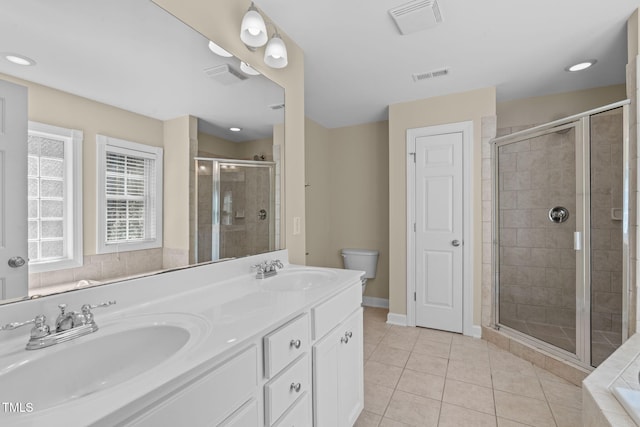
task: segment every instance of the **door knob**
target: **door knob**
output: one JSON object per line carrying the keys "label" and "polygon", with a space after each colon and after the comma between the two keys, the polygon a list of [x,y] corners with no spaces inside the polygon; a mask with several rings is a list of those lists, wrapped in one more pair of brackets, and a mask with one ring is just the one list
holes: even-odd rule
{"label": "door knob", "polygon": [[457,247],[461,245],[459,244],[461,244],[459,240],[454,240],[451,242],[452,246]]}
{"label": "door knob", "polygon": [[8,265],[13,268],[17,268],[21,267],[25,264],[25,260],[22,257],[18,256],[17,257],[13,257],[8,260]]}

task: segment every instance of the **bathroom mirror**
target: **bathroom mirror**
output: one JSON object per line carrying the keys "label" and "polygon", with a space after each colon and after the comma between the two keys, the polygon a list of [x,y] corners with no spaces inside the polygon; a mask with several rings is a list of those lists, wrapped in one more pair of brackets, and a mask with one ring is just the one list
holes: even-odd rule
{"label": "bathroom mirror", "polygon": [[[76,259],[80,265],[65,269],[29,263],[29,295],[47,295],[193,265],[196,240],[195,217],[196,157],[224,158],[252,162],[273,162],[275,173],[274,183],[279,181],[279,149],[284,143],[284,89],[260,74],[248,74],[237,58],[214,55],[206,38],[148,0],[64,0],[60,2],[44,2],[37,0],[7,0],[0,3],[0,79],[28,87],[30,128],[81,131],[82,171],[78,178],[81,183],[82,252]],[[134,250],[125,246],[103,253],[99,253],[97,186],[98,165],[96,143],[98,135],[110,139],[163,148],[163,246]],[[57,196],[45,192],[45,186],[56,182],[55,173],[41,176],[36,172],[37,178],[29,179],[35,191],[29,201],[29,258],[36,255],[45,260],[66,244],[50,244],[57,231],[71,227],[67,222],[51,220],[44,203]],[[248,217],[279,219],[279,185],[273,185],[273,203],[254,212],[246,211],[237,197],[233,213],[236,229]],[[43,153],[49,141],[46,133],[30,137],[30,172],[42,170],[60,160]],[[279,226],[276,222],[269,245],[238,252],[239,256],[279,249]],[[4,59],[8,53],[36,61],[33,66],[16,65]],[[6,291],[2,303],[23,299],[27,294],[9,295]]]}

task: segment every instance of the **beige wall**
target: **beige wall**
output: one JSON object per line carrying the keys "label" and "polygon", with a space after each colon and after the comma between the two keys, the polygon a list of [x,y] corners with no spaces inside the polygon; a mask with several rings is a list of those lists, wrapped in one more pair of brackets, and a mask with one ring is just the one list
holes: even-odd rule
{"label": "beige wall", "polygon": [[480,325],[482,244],[481,235],[482,231],[481,214],[481,140],[481,117],[496,116],[495,88],[487,88],[467,92],[403,103],[390,105],[389,110],[389,258],[390,271],[389,276],[390,285],[389,289],[390,313],[405,314],[406,310],[407,263],[406,242],[406,135],[407,129],[473,120],[473,134],[474,152],[472,180],[475,184],[471,194],[474,194],[473,207],[474,216],[472,220],[474,244],[473,250],[474,254],[473,278],[474,282],[474,303],[473,324]]}
{"label": "beige wall", "polygon": [[624,84],[591,89],[508,101],[497,103],[497,129],[547,123],[555,120],[564,118],[612,103],[626,99],[626,88]]}
{"label": "beige wall", "polygon": [[331,251],[331,225],[330,216],[332,205],[332,192],[330,176],[333,170],[330,157],[329,130],[307,118],[305,125],[305,182],[309,185],[306,189],[306,214],[307,226],[306,231],[307,265],[330,267]]}
{"label": "beige wall", "polygon": [[306,128],[306,143],[307,199],[307,264],[311,265],[344,268],[340,252],[342,248],[355,248],[374,249],[380,252],[376,278],[368,280],[366,296],[387,299],[389,279],[388,256],[388,229],[389,225],[388,210],[388,121],[331,129],[326,129],[307,118]]}
{"label": "beige wall", "polygon": [[28,115],[30,120],[61,127],[83,130],[83,247],[85,256],[96,254],[96,184],[96,135],[99,134],[154,146],[163,146],[163,122],[158,120],[44,86],[9,76],[0,74],[0,79],[19,84],[28,87]]}
{"label": "beige wall", "polygon": [[242,142],[233,142],[208,134],[200,132],[198,135],[198,149],[199,155],[204,155],[211,157],[229,158],[247,160],[254,160],[254,155],[264,155],[266,160],[273,160],[272,152],[273,140],[269,138],[255,140]]}
{"label": "beige wall", "polygon": [[198,134],[198,156],[206,154],[209,157],[234,158],[239,158],[239,144],[220,138],[216,136],[200,132]]}
{"label": "beige wall", "polygon": [[185,116],[170,120],[164,122],[164,137],[165,145],[164,154],[165,158],[164,177],[164,210],[163,246],[170,249],[190,250],[190,214],[190,193],[184,190],[190,188],[191,150],[190,131],[192,122],[197,122],[196,118],[189,116]]}
{"label": "beige wall", "polygon": [[[154,0],[154,2],[195,29],[259,71],[264,75],[285,89],[285,142],[283,150],[283,176],[284,182],[283,201],[285,246],[289,251],[290,260],[295,263],[305,264],[305,222],[304,151],[304,58],[302,50],[280,29],[280,33],[287,46],[289,65],[283,69],[273,69],[266,66],[263,60],[264,48],[260,48],[253,52],[249,51],[239,39],[239,26],[243,16],[250,5],[250,1],[224,0],[194,0],[187,2],[179,0]],[[301,219],[301,229],[299,234],[293,234],[293,224],[295,216]]]}

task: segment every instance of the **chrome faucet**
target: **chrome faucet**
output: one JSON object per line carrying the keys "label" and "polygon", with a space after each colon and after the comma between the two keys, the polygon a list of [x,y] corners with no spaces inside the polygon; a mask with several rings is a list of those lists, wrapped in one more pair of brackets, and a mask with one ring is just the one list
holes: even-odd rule
{"label": "chrome faucet", "polygon": [[38,315],[33,319],[23,322],[18,322],[10,323],[0,327],[0,331],[7,330],[12,330],[25,325],[33,323],[34,325],[30,333],[30,338],[26,346],[27,350],[39,349],[51,346],[62,342],[71,340],[88,334],[97,331],[98,327],[94,320],[94,316],[91,310],[100,307],[107,307],[116,303],[116,301],[109,301],[104,303],[93,305],[86,304],[81,307],[81,312],[66,312],[66,304],[61,304],[58,306],[61,311],[55,322],[55,332],[51,332],[50,328],[46,323],[46,317],[43,315]]}
{"label": "chrome faucet", "polygon": [[284,267],[283,263],[279,260],[272,260],[268,261],[265,261],[259,264],[251,266],[257,270],[256,277],[258,279],[262,279],[266,278],[271,277],[277,274],[277,268],[281,269]]}

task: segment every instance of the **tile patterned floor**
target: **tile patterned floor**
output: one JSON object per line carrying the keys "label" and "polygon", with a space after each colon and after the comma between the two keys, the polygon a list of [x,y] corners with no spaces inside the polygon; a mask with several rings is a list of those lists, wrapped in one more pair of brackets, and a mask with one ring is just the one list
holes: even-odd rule
{"label": "tile patterned floor", "polygon": [[357,427],[432,426],[474,427],[495,426],[499,427],[544,426],[572,427],[581,425],[581,389],[560,378],[482,340],[430,329],[392,326],[386,324],[387,309],[366,308],[364,313],[365,409],[356,423]]}

